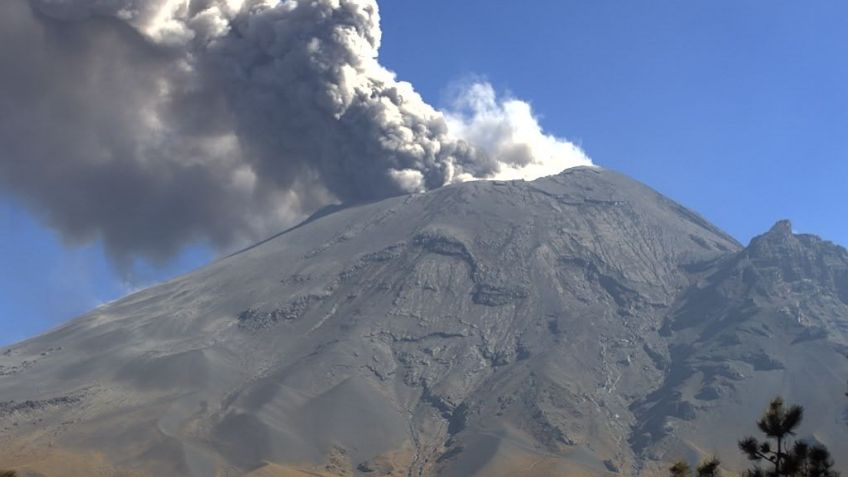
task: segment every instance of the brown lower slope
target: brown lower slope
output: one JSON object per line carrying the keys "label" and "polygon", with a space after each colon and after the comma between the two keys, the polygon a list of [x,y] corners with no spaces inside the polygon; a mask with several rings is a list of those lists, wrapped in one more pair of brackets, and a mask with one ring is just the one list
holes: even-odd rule
{"label": "brown lower slope", "polygon": [[[6,468],[17,471],[21,477],[154,477],[159,475],[155,470],[130,468],[114,465],[102,454],[51,448],[14,452],[0,451],[0,460]],[[592,468],[575,462],[567,456],[554,456],[529,453],[506,448],[477,472],[466,477],[560,477],[566,475],[570,477],[609,477],[617,474]],[[243,473],[233,469],[221,469],[209,477],[346,477],[356,475],[350,463],[330,458],[323,464],[310,464],[296,465],[265,462],[255,469]],[[407,458],[383,459],[381,464],[365,474],[386,477],[400,477],[408,475],[405,467],[408,463],[408,453]],[[665,475],[661,470],[655,476]],[[645,473],[649,477],[655,474]]]}

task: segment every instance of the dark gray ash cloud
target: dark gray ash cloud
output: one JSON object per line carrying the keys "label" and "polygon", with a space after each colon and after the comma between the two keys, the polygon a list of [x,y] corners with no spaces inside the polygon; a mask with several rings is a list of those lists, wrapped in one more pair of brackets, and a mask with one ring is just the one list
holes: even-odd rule
{"label": "dark gray ash cloud", "polygon": [[537,177],[591,161],[574,145],[543,133],[527,102],[499,98],[485,82],[464,88],[449,112],[438,111],[426,103],[415,90],[377,62],[381,38],[377,3],[373,0],[2,0],[0,12],[0,187],[18,197],[72,243],[102,239],[110,254],[119,260],[134,256],[164,260],[186,244],[203,240],[222,247],[263,236],[329,202],[367,200],[432,189],[452,182],[482,178]]}

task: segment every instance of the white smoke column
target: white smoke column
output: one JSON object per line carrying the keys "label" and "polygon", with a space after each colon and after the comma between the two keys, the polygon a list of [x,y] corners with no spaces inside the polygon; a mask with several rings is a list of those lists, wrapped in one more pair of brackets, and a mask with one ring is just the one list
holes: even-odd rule
{"label": "white smoke column", "polygon": [[544,133],[529,103],[514,98],[500,99],[491,84],[484,82],[474,82],[462,88],[453,100],[450,108],[445,113],[449,130],[452,135],[469,143],[497,161],[497,171],[486,178],[505,180],[522,179],[530,180],[558,173],[565,169],[578,166],[592,166],[592,161],[578,146],[566,140]]}
{"label": "white smoke column", "polygon": [[460,180],[494,178],[531,178],[589,162],[575,146],[543,133],[526,102],[498,99],[489,86],[474,85],[448,116],[427,104],[409,83],[400,81],[377,61],[381,38],[378,4],[373,0],[0,0],[0,89],[6,93],[0,99],[0,188],[15,195],[71,241],[102,240],[112,257],[166,258],[190,242],[205,241],[221,246],[259,238],[332,201],[355,202],[429,190]]}

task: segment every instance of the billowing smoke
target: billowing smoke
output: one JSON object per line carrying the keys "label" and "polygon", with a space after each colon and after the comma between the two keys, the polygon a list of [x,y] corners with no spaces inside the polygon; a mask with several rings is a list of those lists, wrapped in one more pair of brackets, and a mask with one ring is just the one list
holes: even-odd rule
{"label": "billowing smoke", "polygon": [[482,156],[496,158],[496,171],[489,173],[484,177],[503,180],[524,179],[533,179],[555,174],[573,166],[592,165],[591,161],[579,147],[572,143],[544,133],[529,103],[516,99],[499,99],[493,87],[485,82],[474,82],[460,89],[453,100],[451,107],[445,114],[450,134],[472,144]]}
{"label": "billowing smoke", "polygon": [[447,113],[436,110],[377,61],[381,38],[376,0],[1,0],[0,13],[0,188],[17,196],[72,242],[101,239],[113,257],[166,258],[188,242],[207,241],[219,247],[262,236],[329,202],[367,200],[432,189],[456,181],[484,178],[532,178],[591,162],[576,146],[543,133],[528,104],[514,99],[500,100],[486,83],[473,84],[460,95]]}

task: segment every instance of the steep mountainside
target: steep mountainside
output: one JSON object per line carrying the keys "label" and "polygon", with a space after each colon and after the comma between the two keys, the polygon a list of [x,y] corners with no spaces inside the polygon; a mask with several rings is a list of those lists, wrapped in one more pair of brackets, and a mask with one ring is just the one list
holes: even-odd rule
{"label": "steep mountainside", "polygon": [[273,476],[374,476],[653,475],[669,460],[718,452],[736,466],[735,438],[753,431],[753,419],[774,393],[808,405],[810,429],[838,455],[848,434],[842,418],[848,319],[848,252],[811,236],[795,236],[784,222],[746,248],[693,213],[622,175],[595,168],[579,168],[533,182],[478,182],[326,212],[282,234],[183,277],[104,306],[54,332],[0,351],[0,461],[37,475],[58,475]]}

